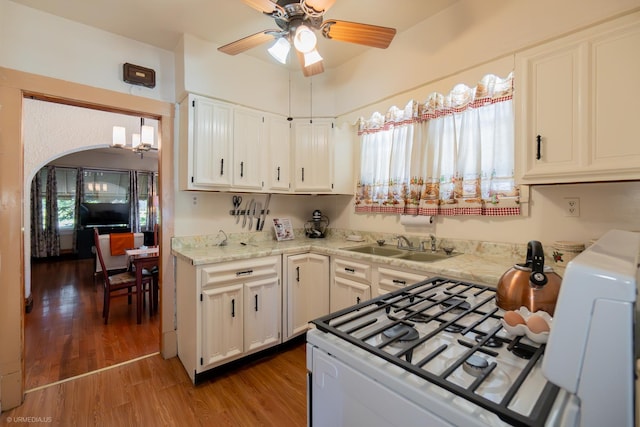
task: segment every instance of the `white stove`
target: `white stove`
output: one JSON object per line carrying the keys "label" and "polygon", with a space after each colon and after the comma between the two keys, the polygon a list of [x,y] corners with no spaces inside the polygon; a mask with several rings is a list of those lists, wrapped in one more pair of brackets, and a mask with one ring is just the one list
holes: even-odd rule
{"label": "white stove", "polygon": [[[589,378],[593,356],[586,357],[585,368],[572,369],[581,358],[576,353],[584,348],[574,343],[588,340],[580,331],[576,340],[565,339],[564,335],[576,319],[569,318],[575,310],[586,316],[580,324],[589,325],[590,301],[582,301],[583,309],[574,307],[574,298],[595,273],[582,267],[582,258],[590,265],[611,245],[635,254],[622,262],[626,267],[616,264],[616,275],[628,276],[633,265],[633,308],[635,304],[637,261],[640,239],[637,234],[612,232],[614,237],[603,239],[569,264],[563,283],[548,344],[534,342],[523,336],[511,336],[503,327],[501,321],[504,311],[495,305],[493,288],[447,278],[432,278],[313,321],[316,327],[308,332],[307,364],[309,372],[309,424],[313,426],[347,426],[356,425],[379,426],[483,426],[514,425],[531,426],[580,425],[581,401],[579,390],[592,387],[580,386],[580,378]],[[635,321],[627,316],[625,321],[632,330]],[[631,299],[627,286],[621,286],[626,292],[622,298]],[[636,364],[632,350],[630,368]],[[574,279],[575,269],[582,274]],[[612,266],[610,260],[603,265]]]}

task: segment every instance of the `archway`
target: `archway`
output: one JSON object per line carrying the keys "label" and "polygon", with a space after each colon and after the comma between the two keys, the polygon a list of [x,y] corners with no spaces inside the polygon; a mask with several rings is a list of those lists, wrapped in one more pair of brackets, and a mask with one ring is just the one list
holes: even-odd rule
{"label": "archway", "polygon": [[164,358],[174,357],[177,353],[174,323],[175,311],[175,285],[169,248],[174,226],[174,206],[173,126],[174,106],[169,103],[22,72],[0,67],[0,103],[3,107],[0,111],[0,178],[3,187],[2,212],[0,216],[0,252],[2,256],[0,267],[3,279],[0,289],[0,334],[3,338],[3,344],[0,348],[0,387],[2,391],[2,411],[21,405],[24,394],[24,374],[22,365],[24,356],[24,341],[23,337],[25,272],[24,257],[24,200],[28,199],[24,192],[27,181],[25,177],[23,159],[28,156],[23,143],[22,106],[25,98],[34,95],[62,103],[88,107],[106,111],[116,111],[159,118],[161,133],[159,160],[159,175],[161,214],[161,227],[160,236],[162,247],[167,249],[160,252],[161,313],[160,326],[161,330],[160,347]]}
{"label": "archway", "polygon": [[[75,223],[70,229],[56,227],[60,237],[58,244],[62,257],[31,258],[31,216],[33,204],[25,204],[25,295],[32,304],[25,319],[25,389],[28,390],[158,352],[160,339],[158,315],[145,317],[143,324],[137,325],[131,318],[135,306],[123,305],[121,316],[111,316],[111,323],[103,326],[101,316],[102,298],[100,276],[95,277],[95,256],[83,248],[77,248],[75,243],[86,247],[93,238],[92,229]],[[140,117],[33,99],[25,99],[23,107],[25,161],[25,195],[31,194],[33,176],[45,166],[55,169],[57,175],[64,177],[57,185],[58,199],[68,194],[84,203],[85,188],[77,189],[76,182],[82,183],[90,175],[123,177],[122,181],[128,186],[130,172],[156,174],[158,170],[158,151],[150,151],[142,155],[123,149],[95,148],[109,146],[113,125],[123,126],[132,134],[140,122]],[[105,187],[115,192],[114,197],[120,197],[123,189],[116,185],[103,183]],[[158,121],[147,119],[144,123],[154,127],[157,136]],[[93,196],[110,197],[108,192]]]}

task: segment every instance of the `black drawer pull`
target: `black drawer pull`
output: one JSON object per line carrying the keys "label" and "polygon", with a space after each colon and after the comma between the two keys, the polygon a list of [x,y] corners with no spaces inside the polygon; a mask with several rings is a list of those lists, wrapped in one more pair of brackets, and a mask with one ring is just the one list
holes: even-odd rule
{"label": "black drawer pull", "polygon": [[346,267],[344,269],[346,272],[354,274],[355,273],[355,269]]}
{"label": "black drawer pull", "polygon": [[251,275],[253,272],[253,270],[251,269],[249,270],[240,271],[236,272],[236,275],[237,277],[242,276]]}
{"label": "black drawer pull", "polygon": [[402,280],[395,279],[394,278],[393,283],[404,285],[406,285],[406,281]]}
{"label": "black drawer pull", "polygon": [[356,299],[357,304],[360,304],[361,300],[360,296],[359,298],[358,296]]}

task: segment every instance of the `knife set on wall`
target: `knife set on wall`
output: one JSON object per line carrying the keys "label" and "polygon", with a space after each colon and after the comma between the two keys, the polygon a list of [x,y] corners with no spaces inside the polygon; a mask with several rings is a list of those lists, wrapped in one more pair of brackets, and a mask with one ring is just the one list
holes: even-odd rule
{"label": "knife set on wall", "polygon": [[233,209],[229,213],[231,215],[236,217],[236,224],[240,224],[240,220],[242,217],[242,228],[248,227],[249,231],[254,228],[253,224],[255,218],[255,231],[262,231],[265,222],[266,216],[269,213],[268,208],[270,202],[271,194],[267,194],[264,204],[260,201],[256,200],[253,198],[247,202],[244,209],[241,209],[243,199],[242,196],[238,196],[234,195],[232,198]]}

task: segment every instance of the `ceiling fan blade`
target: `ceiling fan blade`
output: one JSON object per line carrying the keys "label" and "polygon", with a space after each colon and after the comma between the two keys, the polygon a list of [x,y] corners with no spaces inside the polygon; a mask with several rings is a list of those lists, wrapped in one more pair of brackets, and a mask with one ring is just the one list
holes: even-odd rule
{"label": "ceiling fan blade", "polygon": [[231,55],[235,55],[243,52],[264,43],[274,39],[274,32],[277,33],[277,30],[266,30],[261,32],[248,36],[225,45],[218,48],[219,51]]}
{"label": "ceiling fan blade", "polygon": [[396,34],[396,29],[392,28],[352,22],[335,20],[326,20],[321,27],[322,33],[325,38],[380,48],[387,48]]}
{"label": "ceiling fan blade", "polygon": [[275,3],[269,0],[241,0],[246,4],[251,7],[266,14],[270,14],[276,11],[276,7]]}
{"label": "ceiling fan blade", "polygon": [[296,49],[292,49],[296,52],[302,70],[305,77],[309,77],[314,75],[319,74],[324,72],[323,62],[319,61],[306,67],[305,66],[305,61],[304,54],[300,52]]}
{"label": "ceiling fan blade", "polygon": [[325,12],[330,8],[332,7],[336,0],[305,0],[305,4],[313,9],[318,12]]}

